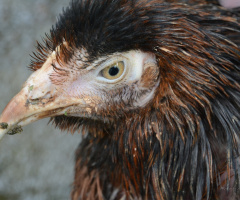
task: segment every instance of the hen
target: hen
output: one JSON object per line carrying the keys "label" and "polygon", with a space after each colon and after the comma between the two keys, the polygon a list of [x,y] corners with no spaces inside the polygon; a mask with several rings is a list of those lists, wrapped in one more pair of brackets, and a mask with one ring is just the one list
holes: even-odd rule
{"label": "hen", "polygon": [[240,32],[239,13],[227,10],[214,4],[201,3],[181,1],[125,0],[75,0],[61,14],[57,23],[46,36],[44,44],[38,43],[37,52],[34,53],[31,68],[34,72],[26,82],[22,90],[7,105],[0,118],[0,137],[6,133],[13,134],[21,131],[21,127],[39,119],[50,117],[52,122],[62,130],[79,131],[83,134],[83,140],[77,150],[76,157],[75,177],[72,195],[73,200],[82,199],[86,200],[101,199],[111,200],[122,199],[150,199],[154,200],[179,199],[239,199],[239,174],[240,84]]}

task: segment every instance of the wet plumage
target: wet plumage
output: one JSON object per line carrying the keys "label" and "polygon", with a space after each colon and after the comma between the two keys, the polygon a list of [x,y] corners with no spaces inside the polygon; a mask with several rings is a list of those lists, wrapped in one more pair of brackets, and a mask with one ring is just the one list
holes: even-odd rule
{"label": "wet plumage", "polygon": [[[53,123],[62,130],[81,131],[83,139],[76,152],[75,180],[73,186],[72,199],[155,199],[159,200],[166,199],[239,199],[239,172],[240,84],[240,35],[239,12],[230,11],[206,1],[201,4],[191,1],[182,3],[157,1],[131,1],[121,0],[111,1],[75,0],[63,13],[42,44],[39,43],[30,68],[35,71],[25,85],[19,96],[11,101],[0,118],[0,122],[8,123],[10,127],[27,124],[32,121],[50,116]],[[16,102],[23,108],[16,118],[10,113]],[[105,77],[106,69],[119,68],[113,74],[108,70]],[[115,73],[123,73],[118,77]]]}

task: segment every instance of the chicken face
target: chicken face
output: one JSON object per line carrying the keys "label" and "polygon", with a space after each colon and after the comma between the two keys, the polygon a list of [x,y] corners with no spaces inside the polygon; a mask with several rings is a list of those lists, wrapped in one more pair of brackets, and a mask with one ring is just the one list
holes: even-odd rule
{"label": "chicken face", "polygon": [[[78,59],[81,57],[87,57],[86,51],[82,50],[76,53],[68,63],[57,62],[56,51],[52,52],[42,67],[33,73],[24,85],[20,93],[15,97],[10,102],[3,112],[0,121],[8,124],[8,128],[0,130],[2,135],[6,132],[14,130],[14,128],[25,125],[42,118],[63,115],[68,116],[107,120],[112,120],[108,117],[116,118],[129,110],[144,106],[153,98],[154,92],[159,83],[157,80],[158,76],[158,68],[154,54],[142,52],[135,50],[124,53],[116,53],[112,55],[100,58],[90,64],[86,64],[83,59]],[[118,110],[123,107],[122,112]]]}
{"label": "chicken face", "polygon": [[[1,126],[0,133],[1,136],[7,132],[15,133],[19,127],[42,118],[62,115],[69,117],[80,117],[108,121],[121,116],[126,112],[139,107],[143,107],[153,98],[155,90],[159,84],[159,69],[153,49],[151,38],[154,36],[149,37],[149,30],[142,29],[143,24],[153,24],[145,19],[145,13],[150,8],[150,4],[143,8],[141,4],[137,5],[142,11],[133,17],[127,14],[132,10],[133,6],[131,2],[119,1],[106,1],[105,3],[92,1],[86,1],[82,7],[80,1],[73,1],[71,6],[64,11],[63,15],[61,15],[56,25],[50,32],[43,44],[38,44],[37,50],[34,54],[35,59],[30,67],[35,71],[24,85],[21,91],[8,105],[5,109],[0,119]],[[123,5],[123,10],[117,9]],[[123,21],[119,16],[125,16]],[[102,17],[93,17],[100,14]],[[112,18],[112,14],[117,17]]]}

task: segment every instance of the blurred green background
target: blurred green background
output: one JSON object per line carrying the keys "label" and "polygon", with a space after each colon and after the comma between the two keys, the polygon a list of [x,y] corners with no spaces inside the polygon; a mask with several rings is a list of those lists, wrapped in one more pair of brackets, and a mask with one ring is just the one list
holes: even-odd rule
{"label": "blurred green background", "polygon": [[[12,136],[6,135],[0,143],[0,200],[63,200],[70,199],[71,185],[73,180],[74,164],[74,153],[77,146],[81,139],[81,135],[77,133],[73,135],[63,132],[48,124],[48,118],[34,123],[24,128],[24,131],[20,134]],[[0,113],[9,101],[21,88],[24,82],[31,73],[27,68],[30,62],[30,55],[33,50],[37,40],[41,41],[41,36],[44,36],[45,32],[49,32],[52,25],[56,22],[56,18],[63,8],[69,4],[69,0],[0,0]]]}

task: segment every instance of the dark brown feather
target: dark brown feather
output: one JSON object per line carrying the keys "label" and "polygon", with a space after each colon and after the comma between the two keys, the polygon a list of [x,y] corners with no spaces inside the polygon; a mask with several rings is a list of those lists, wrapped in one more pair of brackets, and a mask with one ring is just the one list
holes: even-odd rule
{"label": "dark brown feather", "polygon": [[[127,109],[128,103],[122,101],[119,105],[108,104],[105,110],[95,112],[94,115],[99,116],[98,120],[61,116],[53,119],[56,126],[73,132],[79,129],[86,133],[76,153],[75,179],[72,194],[72,200],[83,199],[89,200],[98,199],[143,199],[161,200],[172,199],[224,199],[229,190],[228,199],[239,199],[239,174],[238,170],[240,114],[240,47],[240,33],[239,14],[215,5],[204,2],[198,5],[187,1],[190,5],[173,3],[161,3],[154,1],[95,1],[88,0],[84,1],[73,1],[72,6],[66,10],[55,27],[51,30],[51,38],[44,43],[46,47],[38,46],[38,50],[42,56],[47,49],[53,50],[65,40],[70,49],[63,52],[66,63],[74,54],[74,49],[84,47],[90,53],[86,62],[91,62],[100,56],[109,55],[115,52],[122,52],[134,49],[155,53],[159,68],[156,72],[146,71],[142,78],[143,84],[152,88],[151,81],[160,80],[160,84],[152,101],[145,107],[133,110]],[[35,71],[42,61],[42,57],[37,54],[38,61],[32,64]],[[225,180],[222,175],[227,173]],[[119,99],[122,93],[119,89]]]}

